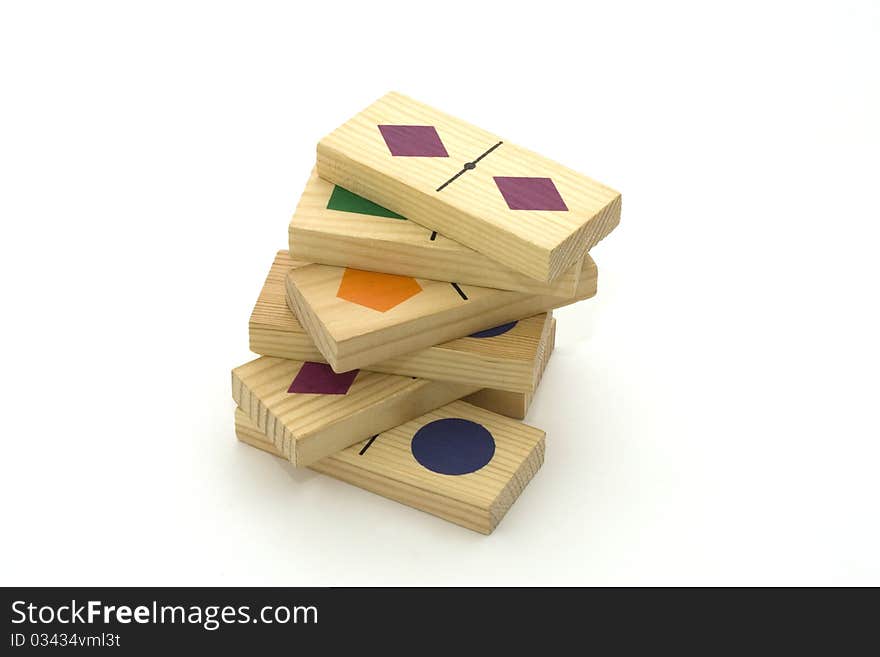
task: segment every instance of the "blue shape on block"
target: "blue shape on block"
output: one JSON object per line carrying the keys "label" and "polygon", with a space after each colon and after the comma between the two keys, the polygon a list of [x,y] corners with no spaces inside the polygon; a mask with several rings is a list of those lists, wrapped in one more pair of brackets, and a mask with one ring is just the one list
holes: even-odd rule
{"label": "blue shape on block", "polygon": [[479,338],[485,338],[497,336],[507,332],[517,325],[517,320],[512,322],[500,325],[493,328],[483,330],[469,335],[468,337]]}
{"label": "blue shape on block", "polygon": [[491,461],[495,452],[495,441],[490,432],[480,424],[469,420],[458,418],[445,418],[425,424],[414,435],[411,442],[411,450],[414,457],[422,466],[431,471],[446,475],[464,475],[479,470]]}

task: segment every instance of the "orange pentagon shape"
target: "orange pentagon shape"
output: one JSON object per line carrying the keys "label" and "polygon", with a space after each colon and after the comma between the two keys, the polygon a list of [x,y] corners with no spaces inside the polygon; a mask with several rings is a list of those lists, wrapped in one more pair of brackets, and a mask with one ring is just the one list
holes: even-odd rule
{"label": "orange pentagon shape", "polygon": [[410,277],[345,268],[337,294],[338,297],[384,313],[419,293],[422,289],[416,280]]}

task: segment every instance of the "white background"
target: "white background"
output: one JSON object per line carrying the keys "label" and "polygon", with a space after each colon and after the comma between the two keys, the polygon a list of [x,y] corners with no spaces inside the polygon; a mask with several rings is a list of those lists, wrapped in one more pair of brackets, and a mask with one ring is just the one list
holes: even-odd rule
{"label": "white background", "polygon": [[[880,584],[877,265],[880,211],[880,6],[877,2],[709,3],[379,2],[220,3],[6,2],[0,13],[0,217],[2,221],[2,437],[0,578],[3,584],[280,584]],[[239,445],[234,436],[229,370],[249,359],[246,322],[275,250],[286,246],[286,227],[323,135],[391,88],[399,90],[557,159],[624,192],[623,221],[593,253],[601,271],[598,297],[559,312],[558,346],[527,421],[548,432],[546,463],[493,535],[485,537]]]}

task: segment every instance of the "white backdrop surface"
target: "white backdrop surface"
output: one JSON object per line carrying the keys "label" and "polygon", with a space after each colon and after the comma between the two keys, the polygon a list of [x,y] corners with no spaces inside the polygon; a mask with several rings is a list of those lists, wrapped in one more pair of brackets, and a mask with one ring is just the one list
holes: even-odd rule
{"label": "white backdrop surface", "polygon": [[[4,533],[0,573],[2,584],[214,584],[345,585],[373,584],[880,584],[878,373],[878,174],[880,170],[880,5],[872,2],[744,2],[725,10],[707,2],[538,2],[211,3],[11,2],[0,8],[0,215],[4,226],[1,396],[5,403],[0,480]],[[593,251],[600,272],[598,296],[558,312],[558,345],[527,421],[548,431],[546,463],[493,535],[485,537],[239,445],[233,434],[229,369],[248,360],[247,319],[273,254],[286,245],[286,225],[312,164],[316,140],[391,88],[402,91],[565,163],[624,192],[621,227]]]}

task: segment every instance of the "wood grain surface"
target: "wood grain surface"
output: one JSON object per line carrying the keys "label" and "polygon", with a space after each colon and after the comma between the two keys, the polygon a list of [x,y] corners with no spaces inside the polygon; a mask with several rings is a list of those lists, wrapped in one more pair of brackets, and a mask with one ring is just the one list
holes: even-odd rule
{"label": "wood grain surface", "polygon": [[499,289],[558,296],[571,296],[575,293],[583,261],[582,257],[551,283],[537,281],[507,267],[501,263],[402,217],[398,218],[339,209],[358,206],[341,203],[333,205],[330,200],[341,196],[348,200],[351,194],[322,179],[313,170],[289,226],[289,241],[291,257],[313,263],[348,267]]}
{"label": "wood grain surface", "polygon": [[[351,269],[312,264],[289,271],[286,278],[287,303],[324,357],[336,371],[375,367],[376,363],[495,326],[591,297],[596,293],[597,271],[591,258],[587,256],[579,283],[577,296],[569,298],[535,295],[470,286],[459,286],[422,279],[414,279],[419,291],[390,308],[378,310],[343,294],[345,280]],[[381,286],[376,283],[373,292]]]}
{"label": "wood grain surface", "polygon": [[[489,338],[462,337],[372,363],[369,368],[374,371],[475,385],[484,388],[517,393],[530,393],[537,383],[536,366],[548,317],[545,312],[521,320],[508,332]],[[325,361],[323,356],[288,306],[284,287],[287,272],[301,264],[291,259],[287,251],[278,251],[271,267],[250,318],[249,327],[250,349],[257,354],[297,360]]]}
{"label": "wood grain surface", "polygon": [[[618,192],[559,164],[394,91],[378,100],[320,141],[317,148],[317,172],[324,179],[406,217],[535,280],[549,283],[561,275],[619,223],[621,198]],[[566,209],[513,209],[501,191],[499,179],[550,178]],[[396,156],[378,126],[433,127],[447,156]]]}
{"label": "wood grain surface", "polygon": [[432,409],[475,392],[475,386],[433,381],[366,371],[359,371],[345,394],[316,394],[289,392],[290,387],[303,366],[304,362],[270,357],[261,357],[232,370],[232,395],[235,402],[267,435],[282,454],[297,466],[307,465],[369,436],[402,423]]}
{"label": "wood grain surface", "polygon": [[[484,534],[489,534],[493,531],[543,463],[545,438],[542,431],[458,400],[312,463],[309,467],[314,470]],[[490,462],[475,472],[458,475],[445,475],[427,469],[414,458],[411,445],[414,434],[428,423],[449,418],[459,418],[480,424],[491,433],[496,449]],[[241,441],[279,456],[284,456],[280,448],[239,408],[235,415],[236,434]]]}
{"label": "wood grain surface", "polygon": [[[464,398],[466,402],[505,416],[516,419],[525,419],[534,397],[534,392],[515,393],[489,388],[484,388]],[[536,388],[542,377],[549,359],[555,346],[556,319],[551,317],[547,324],[545,337],[542,341],[538,358]]]}

